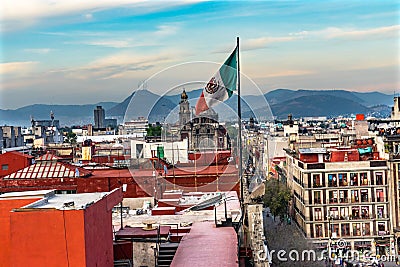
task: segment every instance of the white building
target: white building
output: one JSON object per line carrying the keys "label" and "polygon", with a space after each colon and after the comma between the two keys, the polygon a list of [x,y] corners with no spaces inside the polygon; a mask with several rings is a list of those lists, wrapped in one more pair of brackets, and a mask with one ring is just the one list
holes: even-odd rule
{"label": "white building", "polygon": [[188,163],[188,139],[184,139],[183,141],[179,141],[171,142],[172,141],[164,142],[153,142],[149,143],[141,140],[131,140],[131,158],[151,158],[156,152],[159,147],[163,147],[164,156],[167,160],[173,164],[178,162],[183,163]]}

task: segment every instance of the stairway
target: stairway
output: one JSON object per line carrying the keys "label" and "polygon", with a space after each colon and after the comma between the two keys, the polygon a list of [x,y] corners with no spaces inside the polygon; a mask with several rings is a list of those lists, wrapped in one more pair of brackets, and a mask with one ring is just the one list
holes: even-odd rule
{"label": "stairway", "polygon": [[133,266],[130,260],[118,260],[114,261],[114,267],[131,267]]}
{"label": "stairway", "polygon": [[171,264],[174,256],[178,247],[179,243],[174,243],[168,242],[166,243],[161,243],[159,247],[158,257],[157,262],[157,266],[160,267],[169,267]]}

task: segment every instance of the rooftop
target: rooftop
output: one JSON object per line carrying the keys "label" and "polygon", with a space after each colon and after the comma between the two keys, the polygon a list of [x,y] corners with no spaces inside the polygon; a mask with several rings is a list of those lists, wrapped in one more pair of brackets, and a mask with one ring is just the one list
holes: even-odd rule
{"label": "rooftop", "polygon": [[62,178],[85,177],[91,175],[90,171],[83,168],[77,167],[71,164],[57,161],[59,158],[54,156],[50,154],[47,154],[42,157],[38,159],[36,163],[18,171],[10,174],[4,177],[4,179],[23,179],[56,178]]}
{"label": "rooftop", "polygon": [[219,227],[217,228],[213,222],[199,222],[193,224],[189,233],[185,235],[179,245],[175,255],[171,264],[172,267],[177,266],[183,267],[186,266],[190,267],[193,266],[199,267],[204,266],[204,267],[215,266],[238,266],[237,257],[238,253],[237,236],[233,227]]}
{"label": "rooftop", "polygon": [[28,191],[16,192],[12,192],[8,193],[0,194],[0,199],[13,198],[19,198],[26,197],[26,198],[39,196],[40,197],[45,197],[56,194],[55,193],[55,190],[38,190],[34,191]]}
{"label": "rooftop", "polygon": [[299,153],[304,154],[325,154],[327,152],[326,148],[299,148]]}
{"label": "rooftop", "polygon": [[105,197],[110,193],[107,192],[101,192],[97,193],[91,193],[69,194],[54,194],[26,206],[22,207],[22,209],[47,209],[70,210],[75,210],[84,209]]}

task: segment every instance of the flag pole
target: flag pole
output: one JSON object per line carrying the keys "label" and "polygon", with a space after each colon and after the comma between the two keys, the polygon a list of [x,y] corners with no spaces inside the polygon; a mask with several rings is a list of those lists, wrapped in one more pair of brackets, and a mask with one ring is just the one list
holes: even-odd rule
{"label": "flag pole", "polygon": [[244,192],[243,178],[242,167],[242,125],[241,118],[242,120],[241,107],[241,103],[240,82],[240,71],[239,50],[240,52],[239,45],[239,37],[237,37],[237,76],[238,86],[237,90],[238,94],[238,101],[237,105],[238,113],[238,128],[239,126],[238,133],[238,138],[239,158],[239,169],[240,189],[240,201],[243,206],[244,200],[243,196]]}

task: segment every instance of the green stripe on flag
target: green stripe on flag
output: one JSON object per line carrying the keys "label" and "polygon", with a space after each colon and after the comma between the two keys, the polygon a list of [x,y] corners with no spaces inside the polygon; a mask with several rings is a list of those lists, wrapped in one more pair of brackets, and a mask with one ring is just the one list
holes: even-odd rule
{"label": "green stripe on flag", "polygon": [[225,62],[221,67],[219,71],[220,72],[220,76],[222,80],[227,91],[229,97],[231,97],[237,86],[237,48],[235,48],[235,49]]}

